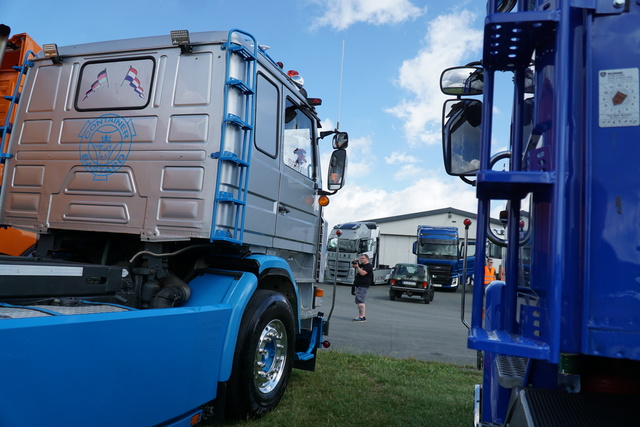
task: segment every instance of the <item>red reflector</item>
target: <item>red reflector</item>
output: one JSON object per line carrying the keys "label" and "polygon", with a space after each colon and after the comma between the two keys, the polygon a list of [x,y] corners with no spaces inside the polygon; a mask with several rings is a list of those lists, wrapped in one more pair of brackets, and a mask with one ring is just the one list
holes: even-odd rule
{"label": "red reflector", "polygon": [[308,101],[310,105],[315,106],[323,105],[322,104],[322,99],[318,98],[307,98],[307,102]]}
{"label": "red reflector", "polygon": [[324,341],[323,340],[322,345],[325,348],[329,348],[331,344],[330,343],[329,341]]}

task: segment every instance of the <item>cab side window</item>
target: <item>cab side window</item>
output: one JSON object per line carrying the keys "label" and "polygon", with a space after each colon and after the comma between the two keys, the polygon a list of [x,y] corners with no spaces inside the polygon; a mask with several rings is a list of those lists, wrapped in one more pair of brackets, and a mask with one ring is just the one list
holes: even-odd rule
{"label": "cab side window", "polygon": [[286,165],[309,178],[313,178],[314,166],[312,139],[312,134],[313,128],[311,119],[294,103],[290,99],[286,99],[285,116],[283,154],[283,159]]}
{"label": "cab side window", "polygon": [[257,85],[255,126],[256,130],[255,134],[255,145],[257,149],[275,159],[277,153],[278,129],[278,90],[274,84],[261,74],[258,74]]}

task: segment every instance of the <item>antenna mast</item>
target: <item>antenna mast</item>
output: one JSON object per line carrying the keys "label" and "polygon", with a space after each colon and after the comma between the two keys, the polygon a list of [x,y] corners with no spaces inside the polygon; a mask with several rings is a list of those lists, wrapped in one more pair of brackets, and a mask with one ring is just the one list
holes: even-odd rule
{"label": "antenna mast", "polygon": [[344,62],[344,58],[345,42],[343,39],[342,44],[342,54],[340,72],[339,94],[338,99],[338,115],[337,119],[336,130],[339,130],[340,120],[341,99],[342,91],[343,70]]}

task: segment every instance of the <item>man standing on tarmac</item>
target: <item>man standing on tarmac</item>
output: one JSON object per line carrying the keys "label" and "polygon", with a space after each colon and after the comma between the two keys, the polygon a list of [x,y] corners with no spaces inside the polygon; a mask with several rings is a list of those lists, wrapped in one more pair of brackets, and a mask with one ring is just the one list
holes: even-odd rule
{"label": "man standing on tarmac", "polygon": [[358,264],[358,260],[353,260],[352,265],[355,270],[355,278],[354,282],[355,290],[355,302],[358,307],[358,312],[359,316],[352,320],[356,322],[365,322],[366,320],[365,300],[369,287],[373,282],[373,268],[369,261],[369,256],[363,253],[360,257],[360,261]]}

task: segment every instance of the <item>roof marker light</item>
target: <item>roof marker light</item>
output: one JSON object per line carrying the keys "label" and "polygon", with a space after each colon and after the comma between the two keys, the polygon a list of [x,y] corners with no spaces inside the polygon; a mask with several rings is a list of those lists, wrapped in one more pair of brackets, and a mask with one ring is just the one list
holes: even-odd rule
{"label": "roof marker light", "polygon": [[62,60],[59,54],[57,46],[55,43],[51,43],[53,44],[43,44],[43,50],[45,58],[49,58],[52,60],[53,64],[58,65],[62,63]]}
{"label": "roof marker light", "polygon": [[190,38],[188,30],[175,30],[170,32],[171,41],[174,46],[179,46],[182,53],[192,53],[193,47],[190,42]]}

